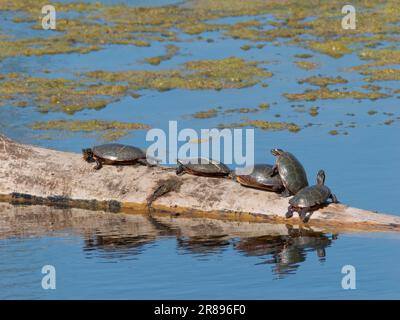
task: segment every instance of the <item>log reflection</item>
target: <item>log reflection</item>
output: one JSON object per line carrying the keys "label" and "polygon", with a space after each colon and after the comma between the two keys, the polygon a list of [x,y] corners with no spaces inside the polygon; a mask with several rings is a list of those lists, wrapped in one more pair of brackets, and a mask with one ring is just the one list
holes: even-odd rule
{"label": "log reflection", "polygon": [[176,253],[191,255],[196,259],[211,259],[213,255],[223,254],[225,250],[232,249],[247,257],[260,257],[259,265],[272,265],[272,270],[277,277],[295,273],[306,259],[309,252],[314,252],[322,262],[326,257],[326,249],[330,246],[337,235],[330,236],[320,232],[309,229],[296,228],[282,224],[254,223],[217,220],[202,218],[190,218],[143,214],[130,215],[91,211],[79,209],[71,209],[52,208],[44,206],[14,206],[0,202],[0,239],[53,236],[66,237],[75,237],[82,240],[83,251],[87,258],[99,257],[105,262],[117,262],[122,259],[140,259],[140,255],[163,241],[176,241]]}

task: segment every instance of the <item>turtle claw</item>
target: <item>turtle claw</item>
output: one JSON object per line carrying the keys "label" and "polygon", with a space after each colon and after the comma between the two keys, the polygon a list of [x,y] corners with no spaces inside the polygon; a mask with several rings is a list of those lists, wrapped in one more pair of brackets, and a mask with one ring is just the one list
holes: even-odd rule
{"label": "turtle claw", "polygon": [[102,167],[102,162],[98,159],[97,158],[95,159],[96,165],[94,168],[95,171],[100,170]]}
{"label": "turtle claw", "polygon": [[288,208],[288,210],[285,215],[286,218],[288,219],[292,217],[293,215],[293,209],[290,205]]}
{"label": "turtle claw", "polygon": [[308,219],[307,217],[307,211],[303,210],[302,209],[299,213],[300,218],[304,223],[308,222],[309,217]]}

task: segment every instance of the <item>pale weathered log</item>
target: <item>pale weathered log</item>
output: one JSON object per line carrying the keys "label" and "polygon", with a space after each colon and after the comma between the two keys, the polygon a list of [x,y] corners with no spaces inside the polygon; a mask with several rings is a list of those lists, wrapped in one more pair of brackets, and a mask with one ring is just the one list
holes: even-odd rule
{"label": "pale weathered log", "polygon": [[[152,212],[186,215],[190,217],[204,217],[243,221],[259,221],[297,225],[302,224],[298,218],[285,219],[284,215],[288,206],[288,199],[273,193],[244,187],[229,179],[199,177],[188,175],[177,177],[172,169],[140,166],[105,166],[99,171],[93,170],[93,164],[83,161],[80,154],[63,152],[20,144],[0,135],[0,200],[17,203],[26,203],[78,207],[89,209],[130,212],[147,210],[148,199],[159,186],[172,181],[175,188],[152,203]],[[400,231],[400,217],[350,207],[343,204],[331,204],[314,212],[307,226],[331,231]]]}

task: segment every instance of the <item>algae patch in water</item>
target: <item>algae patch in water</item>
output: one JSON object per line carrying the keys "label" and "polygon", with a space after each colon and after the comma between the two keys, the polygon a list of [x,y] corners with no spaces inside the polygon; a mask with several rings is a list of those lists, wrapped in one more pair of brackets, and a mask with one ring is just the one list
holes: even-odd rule
{"label": "algae patch in water", "polygon": [[15,73],[3,74],[0,80],[0,97],[4,100],[22,99],[24,103],[14,102],[13,104],[21,107],[29,104],[37,107],[40,112],[63,112],[69,114],[73,114],[84,109],[101,109],[127,95],[136,96],[133,90],[148,89],[154,89],[162,91],[178,88],[187,89],[210,89],[219,90],[227,88],[244,88],[257,84],[260,80],[270,77],[272,74],[263,68],[257,66],[258,62],[245,60],[234,57],[218,60],[203,60],[186,62],[181,68],[169,70],[151,71],[135,70],[119,72],[113,72],[97,71],[86,73],[84,79],[72,80],[60,78],[49,78],[31,77]]}
{"label": "algae patch in water", "polygon": [[185,63],[180,69],[153,71],[138,71],[134,70],[130,71],[116,72],[95,71],[83,74],[89,79],[114,82],[118,81],[127,82],[132,89],[154,89],[162,91],[178,88],[185,89],[212,89],[219,90],[229,88],[243,88],[255,85],[262,79],[267,78],[273,75],[266,70],[257,66],[258,62],[252,61],[248,61],[235,57],[230,57],[219,60],[204,60],[192,61]]}
{"label": "algae patch in water", "polygon": [[313,55],[311,54],[298,54],[294,55],[296,58],[304,59],[308,59],[313,57]]}
{"label": "algae patch in water", "polygon": [[84,83],[77,80],[70,80],[59,78],[49,78],[31,77],[18,74],[8,74],[0,83],[0,95],[4,100],[6,96],[13,99],[25,99],[22,101],[29,101],[31,105],[35,105],[40,112],[60,111],[69,114],[73,114],[84,109],[94,109],[98,110],[104,108],[108,104],[125,95],[128,91],[128,87],[124,85],[108,84],[97,83],[97,84]]}
{"label": "algae patch in water", "polygon": [[[126,5],[79,2],[69,3],[56,3],[57,13],[82,13],[85,19],[57,19],[57,31],[63,34],[57,35],[58,46],[45,45],[45,48],[29,51],[29,46],[36,43],[40,44],[39,39],[29,39],[31,43],[18,42],[13,48],[13,41],[5,40],[4,48],[10,48],[8,52],[4,51],[2,56],[13,56],[27,53],[33,54],[78,52],[89,52],[107,44],[131,44],[141,46],[149,46],[152,41],[179,41],[177,34],[183,32],[190,36],[196,36],[204,32],[215,31],[224,31],[225,36],[259,42],[271,42],[277,39],[288,39],[289,43],[323,53],[336,58],[357,50],[363,45],[370,49],[383,41],[396,41],[395,35],[399,33],[398,3],[393,0],[383,3],[370,0],[357,0],[352,3],[357,9],[357,30],[344,30],[341,26],[342,13],[339,9],[344,5],[338,0],[323,2],[318,0],[302,1],[289,0],[285,1],[239,0],[191,0],[183,4],[152,7],[134,7]],[[38,15],[38,8],[47,3],[43,1],[23,0],[0,0],[0,9],[25,14],[22,18],[15,17],[14,22],[34,22],[33,29],[41,29],[41,20]],[[252,19],[235,23],[210,23],[209,20],[232,17],[268,15],[273,17],[265,21]],[[367,57],[375,58],[376,54],[367,53]],[[266,31],[264,27],[270,27]]]}
{"label": "algae patch in water", "polygon": [[298,125],[294,123],[282,122],[267,121],[261,120],[247,120],[239,123],[225,124],[220,124],[219,123],[218,128],[222,129],[225,128],[237,128],[250,127],[257,128],[263,130],[279,131],[283,130],[287,130],[291,132],[297,132],[301,130],[301,129]]}
{"label": "algae patch in water", "polygon": [[381,81],[385,81],[400,80],[400,70],[396,69],[388,68],[390,69],[375,69],[363,71],[362,70],[361,74],[366,76],[368,76],[363,79],[368,82]]}
{"label": "algae patch in water", "polygon": [[232,114],[236,113],[243,114],[250,113],[254,113],[259,111],[259,109],[255,108],[246,108],[242,107],[244,108],[231,108],[224,110],[224,114]]}
{"label": "algae patch in water", "polygon": [[267,103],[263,103],[259,104],[258,108],[262,110],[266,110],[270,108],[270,105]]}
{"label": "algae patch in water", "polygon": [[117,140],[127,135],[130,131],[135,130],[141,130],[150,128],[148,125],[140,123],[133,123],[113,121],[87,120],[89,121],[69,120],[50,120],[52,121],[40,122],[36,122],[30,125],[31,128],[35,130],[60,130],[74,132],[83,132],[87,133],[96,132],[101,132],[102,139],[108,141],[112,141]]}
{"label": "algae patch in water", "polygon": [[295,63],[298,67],[302,69],[309,70],[315,69],[320,66],[318,65],[320,64],[313,62],[309,61],[305,61],[299,60],[300,61],[295,61]]}
{"label": "algae patch in water", "polygon": [[204,111],[200,111],[193,114],[193,118],[200,119],[204,119],[216,117],[218,114],[218,110],[216,109],[211,109]]}
{"label": "algae patch in water", "polygon": [[313,117],[317,116],[319,113],[318,109],[320,108],[314,106],[310,108],[309,111],[309,115]]}
{"label": "algae patch in water", "polygon": [[323,87],[325,87],[332,84],[345,84],[349,82],[345,79],[339,76],[335,77],[312,76],[302,80],[298,81],[299,84],[308,83],[312,85]]}
{"label": "algae patch in water", "polygon": [[154,57],[147,58],[146,61],[148,63],[154,65],[158,65],[163,61],[169,60],[173,58],[179,51],[179,47],[175,46],[177,45],[170,44],[168,45],[166,45],[166,53],[162,55]]}
{"label": "algae patch in water", "polygon": [[308,101],[315,101],[321,99],[366,99],[375,100],[388,97],[389,95],[378,92],[368,92],[368,93],[356,91],[347,91],[331,90],[327,88],[323,87],[317,90],[307,90],[302,93],[293,93],[295,94],[285,93],[284,95],[288,100],[293,101],[299,101],[303,100]]}
{"label": "algae patch in water", "polygon": [[328,132],[329,134],[334,136],[339,134],[340,133],[336,130],[331,130]]}

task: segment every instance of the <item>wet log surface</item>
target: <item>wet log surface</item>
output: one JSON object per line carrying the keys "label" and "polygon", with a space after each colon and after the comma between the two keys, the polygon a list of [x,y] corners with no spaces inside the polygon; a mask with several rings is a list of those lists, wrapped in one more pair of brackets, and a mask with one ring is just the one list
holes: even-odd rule
{"label": "wet log surface", "polygon": [[[241,221],[258,221],[298,226],[302,224],[296,215],[290,219],[285,219],[289,198],[282,198],[274,193],[244,187],[230,179],[198,177],[189,175],[177,177],[174,170],[168,168],[137,166],[105,166],[99,171],[93,170],[94,164],[83,161],[81,154],[62,152],[21,144],[0,135],[0,200],[15,203],[48,205],[110,211],[135,212],[149,211],[147,205],[153,194],[159,188],[166,190],[152,200],[150,213],[155,214],[184,215],[188,217],[199,217]],[[400,231],[400,217],[351,207],[341,204],[331,204],[314,212],[307,226],[328,231]]]}

